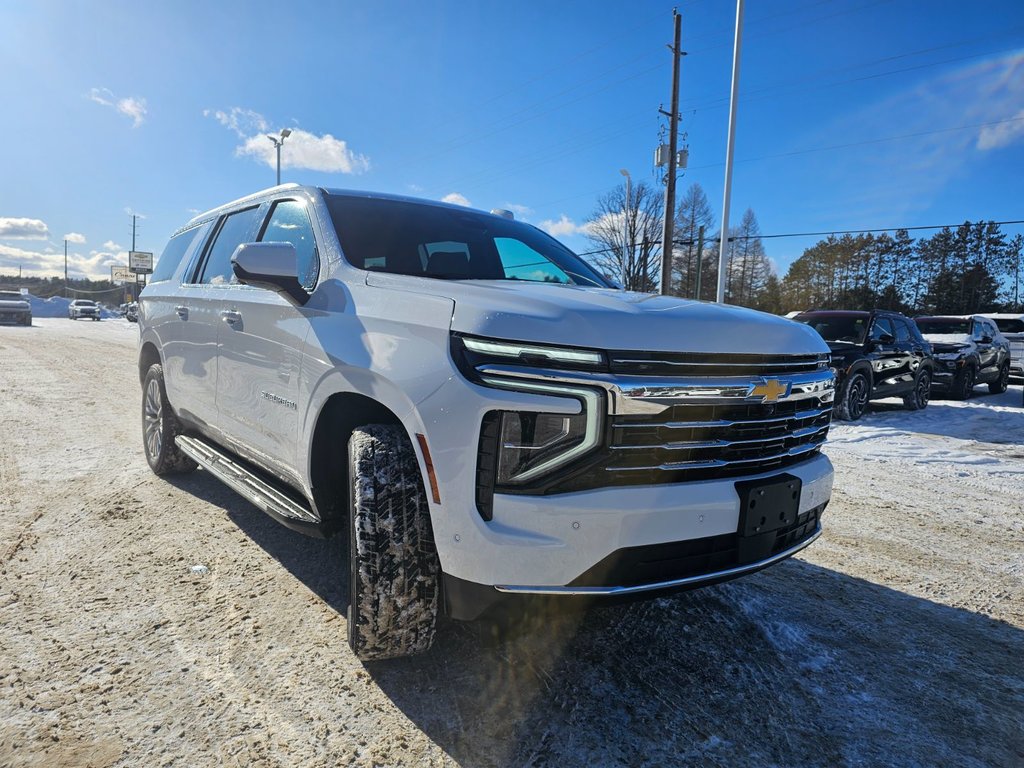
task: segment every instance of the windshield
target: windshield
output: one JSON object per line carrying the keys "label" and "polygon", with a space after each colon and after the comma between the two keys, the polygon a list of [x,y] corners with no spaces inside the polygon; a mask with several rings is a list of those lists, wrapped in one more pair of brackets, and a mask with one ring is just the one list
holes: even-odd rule
{"label": "windshield", "polygon": [[860,344],[864,341],[869,315],[801,315],[794,318],[797,322],[804,323],[815,329],[826,342],[842,342],[856,344]]}
{"label": "windshield", "polygon": [[606,287],[611,285],[581,259],[548,235],[527,224],[469,210],[455,210],[444,207],[394,200],[328,195],[327,203],[344,255],[351,264],[361,269],[450,280],[515,280]]}
{"label": "windshield", "polygon": [[91,307],[96,306],[94,302],[90,300],[74,300],[73,304],[80,307]]}
{"label": "windshield", "polygon": [[943,334],[952,335],[966,336],[971,334],[971,320],[960,318],[917,318],[915,322],[922,334],[931,335],[939,335]]}

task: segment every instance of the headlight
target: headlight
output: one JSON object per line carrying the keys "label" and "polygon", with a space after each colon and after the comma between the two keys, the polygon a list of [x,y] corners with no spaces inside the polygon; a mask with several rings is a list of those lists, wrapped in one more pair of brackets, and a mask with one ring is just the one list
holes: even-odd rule
{"label": "headlight", "polygon": [[473,369],[484,364],[501,365],[517,364],[526,366],[575,370],[606,370],[606,358],[602,351],[582,348],[551,346],[526,342],[486,339],[456,334],[452,336],[452,351],[454,359],[464,373],[474,378]]}
{"label": "headlight", "polygon": [[[492,424],[497,418],[496,483],[502,485],[526,483],[569,463],[600,445],[604,418],[604,398],[602,393],[593,389],[521,379],[483,376],[482,384],[509,390],[572,398],[580,403],[580,413],[570,414],[530,411],[498,411],[490,413],[486,420]],[[484,433],[491,431],[485,426]]]}

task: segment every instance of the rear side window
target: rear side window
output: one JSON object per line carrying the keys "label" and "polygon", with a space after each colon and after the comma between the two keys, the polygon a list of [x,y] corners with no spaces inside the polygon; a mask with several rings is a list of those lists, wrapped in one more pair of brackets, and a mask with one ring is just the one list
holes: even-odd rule
{"label": "rear side window", "polygon": [[206,228],[196,226],[171,238],[158,260],[151,276],[149,282],[157,282],[169,280],[173,277],[184,256],[189,250],[199,232]]}
{"label": "rear side window", "polygon": [[1024,333],[1024,320],[1009,318],[999,318],[994,321],[1002,333]]}
{"label": "rear side window", "polygon": [[262,235],[259,240],[265,242],[289,242],[295,247],[297,260],[297,275],[302,286],[308,290],[312,290],[317,282],[319,270],[319,257],[314,234],[306,208],[302,201],[286,200],[276,203]]}
{"label": "rear side window", "polygon": [[230,259],[238,245],[253,241],[259,208],[253,207],[226,216],[222,221],[208,254],[199,282],[214,285],[237,283],[232,270]]}
{"label": "rear side window", "polygon": [[906,322],[898,319],[893,321],[896,331],[896,337],[899,342],[907,342],[911,340],[912,335],[908,327]]}

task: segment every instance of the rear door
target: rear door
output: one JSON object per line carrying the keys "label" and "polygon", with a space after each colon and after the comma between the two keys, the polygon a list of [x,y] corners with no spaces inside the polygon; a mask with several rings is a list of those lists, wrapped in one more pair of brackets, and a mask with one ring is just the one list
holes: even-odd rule
{"label": "rear door", "polygon": [[988,325],[988,321],[976,316],[972,321],[972,338],[978,350],[979,364],[978,378],[982,381],[988,381],[997,375],[996,363],[999,349],[994,343],[994,336],[993,329]]}
{"label": "rear door", "polygon": [[[271,466],[287,479],[301,480],[295,465],[300,413],[304,412],[299,405],[299,376],[302,346],[310,325],[303,311],[273,291],[232,282],[223,294],[224,321],[218,327],[218,360],[217,407],[224,430],[237,442],[235,448]],[[319,251],[304,199],[281,199],[273,202],[255,241],[291,243],[296,249],[298,279],[309,292],[316,286],[319,269]]]}
{"label": "rear door", "polygon": [[898,350],[903,356],[906,366],[905,372],[901,375],[898,387],[908,390],[912,389],[925,356],[925,348],[918,340],[911,327],[911,321],[899,317],[891,319],[896,332],[896,341]]}

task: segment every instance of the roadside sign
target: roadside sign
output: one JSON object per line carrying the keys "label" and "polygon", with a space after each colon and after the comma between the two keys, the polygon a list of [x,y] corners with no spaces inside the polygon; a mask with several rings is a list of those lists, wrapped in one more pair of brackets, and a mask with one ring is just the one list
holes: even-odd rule
{"label": "roadside sign", "polygon": [[153,272],[153,253],[149,252],[129,251],[129,270],[134,273],[141,274],[148,274]]}
{"label": "roadside sign", "polygon": [[111,265],[111,282],[118,283],[132,282],[136,279],[135,276],[127,266],[121,265]]}

